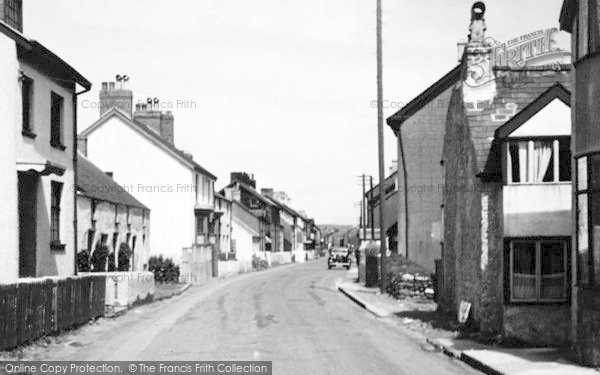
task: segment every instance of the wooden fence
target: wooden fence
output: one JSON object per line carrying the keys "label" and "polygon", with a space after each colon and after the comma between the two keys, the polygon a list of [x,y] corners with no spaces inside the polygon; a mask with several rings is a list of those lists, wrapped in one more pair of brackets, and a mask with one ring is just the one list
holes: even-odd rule
{"label": "wooden fence", "polygon": [[38,279],[0,286],[0,349],[10,349],[31,341],[43,336],[56,333],[85,323],[90,320],[104,315],[105,291],[106,285],[105,276],[85,276],[79,277]]}

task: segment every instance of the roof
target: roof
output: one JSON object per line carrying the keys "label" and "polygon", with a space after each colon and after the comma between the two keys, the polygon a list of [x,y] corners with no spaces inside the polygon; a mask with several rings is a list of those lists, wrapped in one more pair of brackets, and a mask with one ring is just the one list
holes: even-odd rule
{"label": "roof", "polygon": [[[236,215],[235,214],[235,210],[232,210],[232,219],[234,220],[243,226],[247,231],[252,233],[255,236],[260,236],[260,233],[259,233],[250,226],[247,224]],[[233,202],[233,207],[238,207],[242,210],[246,212],[249,216],[257,220],[257,224],[260,220],[260,219],[246,207],[242,204],[239,202],[233,199],[232,204]]]}
{"label": "roof", "polygon": [[237,184],[238,186],[252,195],[258,199],[265,204],[271,206],[276,206],[278,205],[269,200],[257,191],[256,190],[256,189],[249,185],[245,183],[238,181],[233,181],[222,189],[221,191],[222,191],[226,188],[231,187]]}
{"label": "roof", "polygon": [[[395,187],[393,185],[398,172],[396,171],[392,173],[387,177],[386,178],[384,184],[386,192],[386,193],[390,192],[387,190],[391,187]],[[365,194],[365,197],[367,197],[372,193],[370,192],[374,191],[378,194],[374,196],[377,197],[379,196],[379,184],[378,184],[373,187],[373,188],[368,190]]]}
{"label": "roof", "polygon": [[513,117],[507,122],[495,131],[495,137],[502,139],[507,137],[552,101],[557,98],[570,107],[571,93],[561,84],[557,82],[557,83],[548,89],[531,103]]}
{"label": "roof", "polygon": [[143,134],[160,147],[169,152],[175,157],[183,162],[195,170],[209,176],[215,180],[218,178],[196,162],[189,155],[178,149],[171,143],[155,132],[143,123],[129,117],[123,112],[117,108],[115,106],[105,113],[95,122],[82,132],[80,134],[78,138],[83,139],[87,138],[90,134],[102,125],[109,119],[114,116],[118,117],[125,123]]}
{"label": "roof", "polygon": [[304,221],[305,221],[309,220],[303,215],[298,212],[285,204],[271,197],[266,196],[266,198],[272,202],[276,205],[277,205],[285,211],[292,215],[292,216],[299,217]]}
{"label": "roof", "polygon": [[90,161],[82,155],[78,153],[77,168],[78,177],[77,184],[77,190],[81,195],[98,200],[148,210],[147,207],[130,194],[110,177]]}
{"label": "roof", "polygon": [[79,84],[87,90],[91,88],[91,83],[72,67],[59,57],[37,41],[31,39],[27,39],[22,33],[1,21],[0,22],[0,33],[4,34],[15,41],[17,45],[18,57],[27,61],[57,80],[71,82]]}
{"label": "roof", "polygon": [[460,80],[461,72],[461,65],[458,65],[420,94],[398,111],[387,119],[387,124],[395,131],[399,130],[399,129],[403,123],[437,97],[450,88]]}
{"label": "roof", "polygon": [[563,3],[559,19],[561,29],[570,33],[572,32],[573,22],[574,17],[577,15],[578,9],[578,0],[564,0]]}
{"label": "roof", "polygon": [[214,194],[216,198],[217,198],[230,202],[233,200],[228,198],[227,197],[219,192],[215,192]]}
{"label": "roof", "polygon": [[[515,115],[526,110],[529,112],[544,103],[541,98],[553,94],[559,95],[565,98],[564,94],[559,93],[563,90],[570,91],[571,87],[571,81],[570,66],[561,66],[560,70],[556,69],[535,67],[518,69],[496,67],[494,71],[496,79],[496,94],[492,103],[487,105],[481,111],[465,111],[466,121],[468,122],[475,151],[475,156],[478,173],[483,179],[499,179],[501,172],[501,150],[500,143],[496,136],[496,131],[508,123]],[[502,134],[507,130],[499,130]],[[461,93],[458,89],[454,94]],[[503,129],[508,129],[516,123]],[[560,87],[552,88],[558,84]]]}

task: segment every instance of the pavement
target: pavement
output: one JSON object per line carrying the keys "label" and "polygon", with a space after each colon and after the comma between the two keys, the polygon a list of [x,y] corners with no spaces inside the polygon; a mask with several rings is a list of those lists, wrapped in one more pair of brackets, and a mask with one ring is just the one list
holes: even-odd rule
{"label": "pavement", "polygon": [[457,359],[434,352],[431,346],[399,329],[391,327],[352,302],[336,290],[336,282],[347,270],[327,270],[326,258],[311,262],[280,267],[261,272],[250,273],[200,286],[192,286],[185,293],[161,301],[132,308],[127,314],[115,319],[102,319],[62,335],[58,341],[45,344],[31,345],[22,349],[18,358],[33,360],[254,360],[273,361],[273,374],[362,374],[459,375],[480,373]]}
{"label": "pavement", "polygon": [[[580,366],[568,360],[571,355],[569,351],[561,348],[541,348],[507,349],[480,344],[474,341],[449,337],[439,338],[422,335],[422,339],[434,347],[451,357],[462,361],[475,369],[487,374],[496,375],[596,375],[600,374],[600,370]],[[368,311],[378,318],[388,318],[403,310],[402,305],[387,295],[378,293],[375,288],[368,288],[356,282],[356,270],[351,270],[347,275],[337,280],[336,285],[337,289],[361,307]],[[390,322],[389,318],[383,321]]]}

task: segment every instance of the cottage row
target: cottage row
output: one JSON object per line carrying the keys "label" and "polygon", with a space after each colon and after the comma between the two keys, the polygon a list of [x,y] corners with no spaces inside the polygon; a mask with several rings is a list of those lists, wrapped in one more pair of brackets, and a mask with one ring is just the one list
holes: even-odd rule
{"label": "cottage row", "polygon": [[257,191],[255,179],[247,173],[232,173],[230,183],[219,191],[215,190],[216,176],[198,163],[191,154],[178,149],[174,143],[174,116],[170,111],[162,112],[156,100],[142,101],[135,105],[127,77],[118,76],[115,82],[103,82],[99,94],[99,120],[84,128],[77,121],[78,96],[91,90],[91,83],[64,61],[39,43],[22,35],[22,0],[0,0],[0,70],[0,97],[3,103],[0,113],[5,135],[0,142],[0,170],[5,182],[0,190],[2,247],[3,260],[0,264],[0,283],[13,283],[22,278],[73,275],[82,270],[94,269],[95,251],[99,249],[109,254],[108,268],[112,262],[116,269],[139,271],[147,269],[149,256],[160,255],[180,264],[191,249],[201,248],[209,253],[211,259],[238,260],[247,269],[252,266],[253,256],[270,261],[278,252],[280,258],[303,260],[312,255],[311,251],[319,241],[319,228],[303,212],[291,209],[286,194],[268,189]]}
{"label": "cottage row", "polygon": [[[486,38],[485,5],[479,1],[473,7],[468,41],[462,48],[459,64],[387,120],[397,137],[398,167],[385,181],[386,242],[391,253],[402,255],[436,273],[440,308],[457,313],[466,307],[469,314],[469,324],[491,335],[500,334],[538,345],[573,345],[583,362],[598,365],[600,358],[597,275],[600,269],[595,188],[600,137],[597,122],[600,99],[598,92],[600,33],[599,4],[595,1],[565,0],[560,18],[561,29],[572,34],[572,56],[568,46],[558,45],[559,28],[551,28],[520,39],[520,45],[492,43]],[[378,227],[380,200],[377,186],[366,194],[375,223],[368,224]]]}

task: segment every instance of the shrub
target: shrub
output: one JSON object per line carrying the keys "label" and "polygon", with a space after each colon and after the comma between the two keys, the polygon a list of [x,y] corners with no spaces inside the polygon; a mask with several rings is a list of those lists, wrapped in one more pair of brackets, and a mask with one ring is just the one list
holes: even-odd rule
{"label": "shrub", "polygon": [[91,264],[90,255],[88,250],[83,250],[77,254],[77,267],[79,272],[90,272],[91,270]]}
{"label": "shrub", "polygon": [[130,269],[130,260],[132,255],[132,251],[127,243],[121,243],[118,254],[118,271],[129,271]]}
{"label": "shrub", "polygon": [[165,258],[161,255],[157,256],[152,256],[148,261],[148,267],[149,271],[154,273],[155,281],[164,283],[171,282],[178,282],[179,278],[180,271],[179,266],[175,265],[171,258]]}
{"label": "shrub", "polygon": [[257,270],[261,270],[269,268],[268,267],[268,262],[265,260],[255,255],[253,255],[252,258],[252,265],[253,269]]}
{"label": "shrub", "polygon": [[115,258],[115,252],[111,252],[108,256],[108,272],[112,272],[116,271]]}
{"label": "shrub", "polygon": [[91,258],[92,270],[94,272],[106,272],[106,265],[108,254],[108,248],[105,244],[97,243],[97,244]]}

